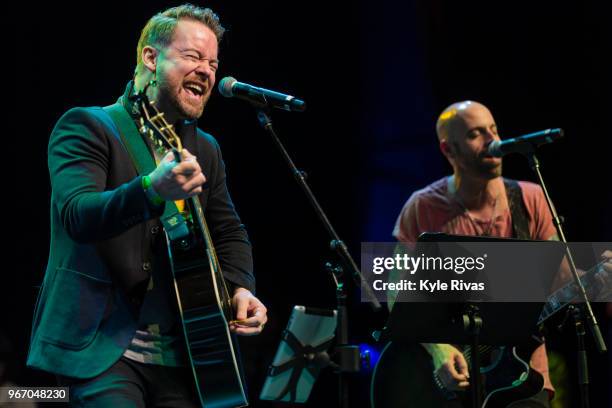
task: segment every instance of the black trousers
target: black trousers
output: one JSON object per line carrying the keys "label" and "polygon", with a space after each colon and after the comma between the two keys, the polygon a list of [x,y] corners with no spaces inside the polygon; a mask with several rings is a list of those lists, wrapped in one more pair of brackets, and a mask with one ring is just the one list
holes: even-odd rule
{"label": "black trousers", "polygon": [[70,387],[70,403],[71,407],[106,408],[143,408],[147,407],[166,408],[193,408],[200,407],[194,388],[191,373],[187,367],[169,367],[135,362],[123,357],[110,368],[101,374],[93,378],[84,380],[64,377],[58,377],[59,384]]}

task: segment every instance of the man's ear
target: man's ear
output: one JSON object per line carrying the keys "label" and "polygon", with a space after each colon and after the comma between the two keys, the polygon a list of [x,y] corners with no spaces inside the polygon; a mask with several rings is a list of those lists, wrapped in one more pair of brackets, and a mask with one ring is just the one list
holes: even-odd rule
{"label": "man's ear", "polygon": [[449,159],[454,157],[455,153],[452,144],[449,143],[447,139],[446,139],[439,141],[439,146],[442,153]]}
{"label": "man's ear", "polygon": [[152,72],[156,71],[158,51],[157,49],[151,46],[145,46],[142,50],[142,54],[141,54],[143,66],[148,70]]}

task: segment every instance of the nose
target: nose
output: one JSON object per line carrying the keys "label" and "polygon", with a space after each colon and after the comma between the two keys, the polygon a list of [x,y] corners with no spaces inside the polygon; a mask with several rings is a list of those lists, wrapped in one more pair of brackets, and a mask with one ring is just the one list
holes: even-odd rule
{"label": "nose", "polygon": [[491,129],[487,129],[485,133],[485,142],[487,142],[487,144],[494,140],[498,140],[499,138],[499,136],[496,131]]}
{"label": "nose", "polygon": [[202,60],[198,65],[196,69],[196,72],[206,78],[213,78],[214,76],[214,70],[211,65],[210,61],[206,60]]}

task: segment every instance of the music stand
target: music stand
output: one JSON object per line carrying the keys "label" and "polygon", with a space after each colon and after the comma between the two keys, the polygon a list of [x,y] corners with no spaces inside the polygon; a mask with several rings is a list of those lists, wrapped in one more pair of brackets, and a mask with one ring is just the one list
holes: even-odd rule
{"label": "music stand", "polygon": [[325,310],[295,305],[272,364],[268,369],[268,373],[259,398],[265,400],[299,403],[305,403],[308,399],[312,388],[321,369],[329,365],[333,365],[327,352],[334,340],[337,321],[337,310]]}
{"label": "music stand", "polygon": [[[408,343],[439,343],[468,344],[472,346],[471,365],[473,373],[480,373],[480,364],[478,350],[480,344],[499,346],[504,345],[524,345],[532,342],[533,336],[537,329],[536,325],[544,304],[544,297],[541,302],[505,303],[474,301],[468,298],[461,302],[445,303],[439,302],[406,302],[396,301],[382,335],[382,339]],[[418,242],[436,243],[489,242],[530,242],[511,239],[488,237],[462,236],[439,233],[425,233],[419,236]],[[550,262],[545,270],[539,270],[539,274],[545,274],[544,279],[552,284],[553,279],[559,268],[564,252],[563,243],[547,242],[546,249]],[[473,406],[481,408],[481,397],[479,375],[471,375],[475,380],[471,385]],[[516,254],[508,253],[508,257],[516,261],[527,261]],[[528,274],[533,265],[525,265],[521,272]]]}

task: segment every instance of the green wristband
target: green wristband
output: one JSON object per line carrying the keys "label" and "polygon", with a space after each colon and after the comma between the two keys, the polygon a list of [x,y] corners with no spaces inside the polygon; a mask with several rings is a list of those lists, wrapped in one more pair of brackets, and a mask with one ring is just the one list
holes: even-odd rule
{"label": "green wristband", "polygon": [[151,181],[150,176],[146,175],[142,177],[142,186],[146,196],[153,205],[159,206],[165,202],[154,189]]}

